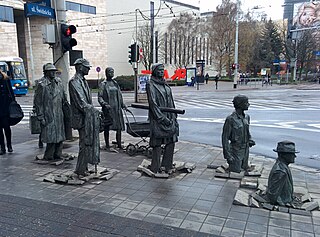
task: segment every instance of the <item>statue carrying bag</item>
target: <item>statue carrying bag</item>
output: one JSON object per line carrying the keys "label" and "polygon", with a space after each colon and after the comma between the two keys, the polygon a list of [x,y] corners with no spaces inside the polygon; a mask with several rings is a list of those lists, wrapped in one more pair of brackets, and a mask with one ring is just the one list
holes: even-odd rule
{"label": "statue carrying bag", "polygon": [[35,111],[31,111],[33,112],[30,112],[29,117],[29,125],[31,133],[32,134],[39,134],[41,133],[41,129],[40,120],[39,122],[38,117]]}
{"label": "statue carrying bag", "polygon": [[12,95],[12,93],[8,85],[8,83],[6,83],[10,96],[12,99],[11,103],[9,105],[9,122],[10,126],[13,126],[17,124],[23,119],[24,115],[23,111],[21,107],[17,102],[15,99],[14,95]]}

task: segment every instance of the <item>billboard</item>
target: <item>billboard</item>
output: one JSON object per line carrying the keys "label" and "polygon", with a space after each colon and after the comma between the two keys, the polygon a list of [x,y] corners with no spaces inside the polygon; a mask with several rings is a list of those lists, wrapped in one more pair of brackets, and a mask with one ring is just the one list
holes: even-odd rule
{"label": "billboard", "polygon": [[298,3],[294,4],[293,13],[293,29],[301,30],[304,29],[316,28],[320,26],[320,3],[319,1],[317,2],[308,2]]}

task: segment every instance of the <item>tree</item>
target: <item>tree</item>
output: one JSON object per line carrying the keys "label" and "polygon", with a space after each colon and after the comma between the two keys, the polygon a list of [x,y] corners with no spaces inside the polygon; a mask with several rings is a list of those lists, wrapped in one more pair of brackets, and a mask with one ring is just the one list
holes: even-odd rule
{"label": "tree", "polygon": [[151,33],[149,24],[148,22],[141,26],[139,26],[137,40],[140,47],[142,49],[143,55],[141,62],[147,71],[151,69],[152,61],[150,57],[151,48],[150,43]]}

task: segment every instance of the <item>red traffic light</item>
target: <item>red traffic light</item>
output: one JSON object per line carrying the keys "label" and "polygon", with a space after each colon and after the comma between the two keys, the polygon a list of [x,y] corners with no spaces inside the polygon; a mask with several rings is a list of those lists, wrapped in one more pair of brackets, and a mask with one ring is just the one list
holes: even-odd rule
{"label": "red traffic light", "polygon": [[76,26],[73,25],[61,24],[61,40],[62,52],[64,53],[73,49],[71,48],[77,45],[77,40],[73,38],[72,39],[72,34],[76,33],[77,31]]}
{"label": "red traffic light", "polygon": [[75,33],[77,32],[76,27],[73,25],[71,25],[61,24],[61,28],[62,34],[64,34],[66,36],[70,36]]}

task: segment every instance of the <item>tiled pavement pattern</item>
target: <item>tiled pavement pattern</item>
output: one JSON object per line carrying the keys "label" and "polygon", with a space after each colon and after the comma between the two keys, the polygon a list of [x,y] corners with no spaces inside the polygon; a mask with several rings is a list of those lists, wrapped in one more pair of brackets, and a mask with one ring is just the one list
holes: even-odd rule
{"label": "tiled pavement pattern", "polygon": [[[12,229],[34,231],[43,231],[34,236],[50,236],[50,231],[59,231],[60,226],[69,226],[72,231],[65,236],[195,236],[206,233],[224,236],[320,236],[320,215],[304,216],[233,205],[232,201],[239,186],[239,181],[214,178],[214,170],[205,168],[211,163],[221,164],[224,162],[220,148],[180,141],[176,145],[175,160],[196,163],[197,167],[191,174],[180,175],[170,179],[156,179],[141,175],[136,169],[145,156],[139,155],[131,157],[124,153],[117,153],[101,152],[101,165],[122,171],[111,179],[98,185],[88,184],[81,186],[72,186],[48,183],[40,181],[47,172],[59,172],[66,169],[73,169],[76,161],[57,166],[39,165],[32,162],[34,158],[40,151],[37,147],[37,140],[28,142],[14,146],[14,153],[0,156],[0,228],[2,236],[6,236],[6,231]],[[307,187],[316,195],[320,196],[319,172],[310,169],[306,170],[294,165],[292,169],[295,184]],[[116,225],[115,229],[128,229],[128,232],[103,234],[99,233],[105,228],[102,220],[108,220]],[[78,141],[67,143],[63,152],[78,152]],[[266,168],[270,168],[273,163],[263,157],[252,156],[254,163],[265,163]],[[126,143],[139,140],[123,132],[123,139]],[[146,233],[135,234],[142,225],[142,230],[151,231]],[[58,236],[58,232],[51,232],[53,236]],[[180,227],[182,229],[168,228],[164,227]],[[17,223],[23,224],[23,228],[17,225]],[[185,232],[186,229],[195,231]]]}

